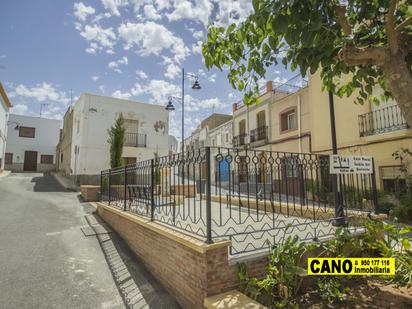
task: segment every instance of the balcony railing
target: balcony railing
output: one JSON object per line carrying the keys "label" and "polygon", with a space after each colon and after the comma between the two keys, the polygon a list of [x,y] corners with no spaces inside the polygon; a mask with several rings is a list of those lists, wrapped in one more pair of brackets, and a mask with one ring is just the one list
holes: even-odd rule
{"label": "balcony railing", "polygon": [[253,130],[251,130],[250,135],[250,141],[251,143],[264,140],[267,140],[268,136],[268,126],[261,126],[263,127],[259,127]]}
{"label": "balcony railing", "polygon": [[387,107],[371,112],[363,114],[358,116],[359,126],[359,131],[361,137],[374,135],[389,132],[408,128],[409,126],[406,122],[401,112],[401,111],[397,105]]}
{"label": "balcony railing", "polygon": [[125,141],[124,146],[131,147],[147,147],[147,136],[146,134],[132,133],[126,133],[125,136]]}
{"label": "balcony railing", "polygon": [[237,147],[242,146],[246,144],[246,134],[240,134],[238,135],[233,137],[233,143],[234,147]]}

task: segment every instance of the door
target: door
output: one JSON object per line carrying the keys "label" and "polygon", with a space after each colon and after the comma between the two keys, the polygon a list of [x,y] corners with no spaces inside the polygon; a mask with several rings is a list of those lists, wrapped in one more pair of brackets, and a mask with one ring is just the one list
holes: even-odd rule
{"label": "door", "polygon": [[37,169],[37,152],[35,151],[25,151],[24,160],[24,166],[23,170],[26,171],[36,171]]}

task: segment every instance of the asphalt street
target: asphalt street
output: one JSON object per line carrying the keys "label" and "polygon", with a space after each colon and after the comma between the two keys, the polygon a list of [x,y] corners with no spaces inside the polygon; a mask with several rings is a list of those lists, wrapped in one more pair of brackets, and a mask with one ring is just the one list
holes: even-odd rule
{"label": "asphalt street", "polygon": [[86,217],[98,220],[93,214],[94,208],[88,203],[82,203],[76,192],[68,192],[63,188],[50,176],[37,173],[13,173],[8,176],[0,178],[0,308],[179,308],[173,299],[140,264],[121,239],[114,233],[86,237],[81,229],[89,224]]}

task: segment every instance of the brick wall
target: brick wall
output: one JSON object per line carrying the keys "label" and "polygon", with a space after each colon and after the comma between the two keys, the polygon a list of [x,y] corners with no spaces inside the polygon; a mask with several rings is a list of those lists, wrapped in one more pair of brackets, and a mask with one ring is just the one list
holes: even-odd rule
{"label": "brick wall", "polygon": [[[229,241],[223,241],[208,245],[202,241],[173,230],[160,224],[107,206],[101,203],[97,203],[98,214],[127,242],[129,246],[150,271],[178,301],[185,308],[203,308],[203,301],[205,297],[228,291],[238,286],[237,271],[237,264],[229,264],[228,251]],[[264,273],[267,262],[267,257],[256,260],[246,262],[249,275],[254,276],[260,276]]]}

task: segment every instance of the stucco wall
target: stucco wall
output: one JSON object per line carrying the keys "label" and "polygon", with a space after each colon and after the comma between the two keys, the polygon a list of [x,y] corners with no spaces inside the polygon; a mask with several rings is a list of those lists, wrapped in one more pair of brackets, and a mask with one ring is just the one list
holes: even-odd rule
{"label": "stucco wall", "polygon": [[[119,114],[122,113],[124,118],[138,121],[138,134],[147,134],[147,147],[124,147],[123,157],[136,157],[137,161],[147,160],[153,158],[156,151],[161,156],[168,155],[168,114],[163,106],[136,102],[89,94],[82,94],[74,106],[73,117],[73,127],[71,151],[71,163],[72,175],[99,175],[101,170],[109,168],[110,162],[109,144],[107,143],[108,135],[107,131],[114,123]],[[77,155],[74,153],[77,146],[79,150]],[[160,128],[159,125],[165,125]]]}

